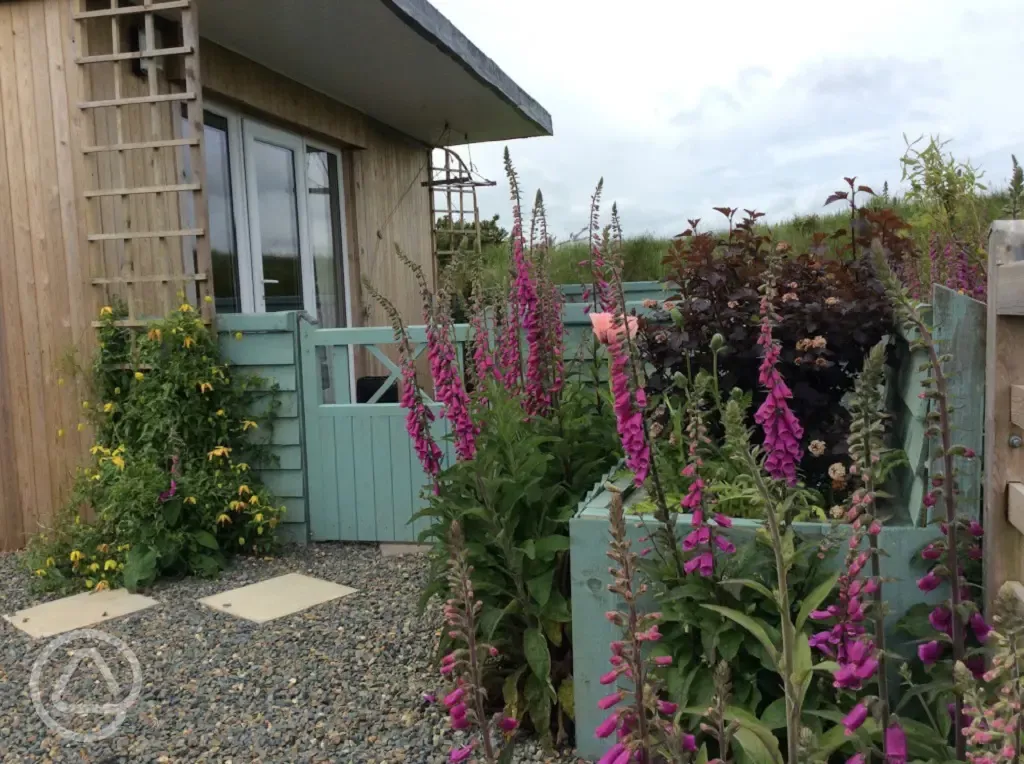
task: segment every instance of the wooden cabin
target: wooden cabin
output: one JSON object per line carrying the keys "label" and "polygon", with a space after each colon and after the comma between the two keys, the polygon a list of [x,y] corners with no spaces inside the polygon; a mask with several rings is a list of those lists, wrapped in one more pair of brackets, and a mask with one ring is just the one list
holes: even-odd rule
{"label": "wooden cabin", "polygon": [[206,316],[303,310],[327,328],[384,324],[379,312],[363,298],[359,280],[365,276],[389,294],[407,317],[417,321],[419,300],[410,275],[392,255],[396,244],[434,275],[432,154],[440,146],[552,134],[550,116],[425,0],[6,0],[0,11],[0,550],[19,547],[57,507],[89,444],[76,427],[82,392],[65,368],[71,357],[87,360],[98,310],[118,298],[128,307],[128,324],[140,326],[187,300]]}

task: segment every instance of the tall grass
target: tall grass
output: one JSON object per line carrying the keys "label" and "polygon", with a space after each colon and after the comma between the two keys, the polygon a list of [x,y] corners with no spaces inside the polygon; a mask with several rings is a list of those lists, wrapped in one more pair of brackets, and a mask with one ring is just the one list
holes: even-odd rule
{"label": "tall grass", "polygon": [[[796,252],[806,251],[813,243],[815,233],[831,234],[839,229],[849,230],[849,211],[836,205],[825,212],[799,215],[777,223],[764,224],[761,228],[772,235],[773,240],[789,242]],[[660,281],[666,276],[662,261],[672,240],[645,233],[625,239],[623,281]],[[578,265],[589,258],[586,241],[566,241],[555,245],[550,251],[550,272],[555,284],[574,284],[589,280],[588,271]],[[919,205],[911,204],[898,196],[887,199],[877,198],[872,205],[891,209],[912,225],[911,232],[922,252],[927,250],[929,233],[926,216]],[[484,246],[482,262],[485,283],[500,289],[507,284],[509,253],[507,243]],[[977,200],[977,213],[985,225],[1004,216],[1009,195],[1003,190],[979,196]],[[713,219],[719,213],[712,212],[704,220],[704,227],[714,230],[719,228]]]}

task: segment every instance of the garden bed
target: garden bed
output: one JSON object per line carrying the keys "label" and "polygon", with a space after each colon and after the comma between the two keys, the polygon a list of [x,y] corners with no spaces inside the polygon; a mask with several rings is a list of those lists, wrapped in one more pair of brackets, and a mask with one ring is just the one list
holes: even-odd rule
{"label": "garden bed", "polygon": [[[599,683],[599,677],[608,670],[609,642],[620,638],[621,629],[608,622],[604,614],[619,607],[618,599],[607,590],[611,580],[608,569],[609,505],[612,493],[599,486],[570,523],[570,536],[576,723],[578,752],[583,756],[598,758],[611,745],[610,741],[597,739],[593,731],[606,715],[597,706],[598,700],[609,691]],[[886,525],[880,537],[881,547],[886,554],[886,576],[895,579],[885,589],[888,604],[887,631],[894,647],[906,642],[905,636],[894,631],[895,624],[912,605],[925,601],[939,602],[943,595],[938,590],[925,596],[914,583],[920,572],[913,569],[912,562],[919,550],[940,535],[937,527]],[[757,531],[763,524],[760,520],[734,519],[732,528],[724,533],[738,546],[752,542]],[[645,545],[639,541],[654,529],[656,522],[651,515],[632,514],[628,516],[630,537],[638,549]],[[631,474],[613,480],[615,487],[623,492],[627,512],[646,496],[642,490],[633,490]],[[793,525],[797,534],[808,539],[824,538],[832,527],[827,523],[798,522]],[[677,523],[677,534],[682,538],[691,528],[692,516],[680,514]],[[842,562],[842,556],[833,556],[828,563],[837,568]]]}

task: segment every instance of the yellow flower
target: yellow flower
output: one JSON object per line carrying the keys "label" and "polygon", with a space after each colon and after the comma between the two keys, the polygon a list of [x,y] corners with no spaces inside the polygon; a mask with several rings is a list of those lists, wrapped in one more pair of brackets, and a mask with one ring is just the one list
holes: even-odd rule
{"label": "yellow flower", "polygon": [[244,420],[242,423],[242,427],[243,431],[247,431],[250,429],[254,429],[258,428],[258,424],[254,421],[250,420]]}
{"label": "yellow flower", "polygon": [[63,428],[59,428],[57,432],[57,437],[60,438],[64,436],[65,432]]}
{"label": "yellow flower", "polygon": [[44,569],[38,569],[36,570],[35,571],[35,575],[39,577],[44,577],[47,573],[48,572]]}
{"label": "yellow flower", "polygon": [[196,497],[192,496],[190,496],[185,498],[184,503],[194,505],[197,503]]}
{"label": "yellow flower", "polygon": [[162,331],[158,328],[153,328],[149,330],[147,335],[149,340],[154,341],[160,341],[162,337]]}
{"label": "yellow flower", "polygon": [[258,523],[263,521],[263,517],[262,513],[258,513],[253,517],[254,521]]}
{"label": "yellow flower", "polygon": [[97,545],[96,550],[102,554],[107,554],[109,551],[109,544],[103,544]]}
{"label": "yellow flower", "polygon": [[249,465],[246,463],[239,463],[235,465],[235,469],[240,472],[244,472],[249,470]]}
{"label": "yellow flower", "polygon": [[252,505],[258,505],[260,502],[258,495],[253,494],[249,499],[249,503]]}
{"label": "yellow flower", "polygon": [[179,309],[180,312],[185,313],[191,312],[193,309],[191,305],[187,303],[183,303]]}
{"label": "yellow flower", "polygon": [[84,409],[88,409],[90,405],[88,400],[82,402],[82,408]]}
{"label": "yellow flower", "polygon": [[104,580],[99,582],[96,586],[96,591],[100,591],[107,590],[110,588],[109,582]]}
{"label": "yellow flower", "polygon": [[91,563],[88,567],[89,572],[95,572],[99,571],[100,567],[99,563],[93,562],[95,563]]}
{"label": "yellow flower", "polygon": [[106,402],[103,407],[103,411],[106,413],[112,413],[115,409],[115,404],[112,402]]}
{"label": "yellow flower", "polygon": [[226,514],[220,514],[216,520],[217,524],[221,525],[228,524],[232,522],[230,516]]}
{"label": "yellow flower", "polygon": [[143,380],[145,376],[143,372],[139,371],[138,371],[136,372],[135,372],[134,376],[137,381],[141,381]]}
{"label": "yellow flower", "polygon": [[246,495],[251,494],[251,489],[245,484],[239,485],[238,492],[239,496],[243,496]]}
{"label": "yellow flower", "polygon": [[77,430],[80,432],[84,431],[85,427],[85,423],[78,423],[77,426]]}
{"label": "yellow flower", "polygon": [[57,381],[58,386],[62,386],[66,383],[63,377],[59,377]]}
{"label": "yellow flower", "polygon": [[215,457],[222,457],[230,455],[231,449],[224,446],[218,445],[212,450],[208,452],[208,459],[211,460]]}
{"label": "yellow flower", "polygon": [[239,341],[243,338],[243,334],[241,331],[237,331],[234,335],[235,340],[239,340]]}
{"label": "yellow flower", "polygon": [[83,559],[84,559],[84,554],[78,550],[74,550],[69,555],[71,562],[75,563]]}
{"label": "yellow flower", "polygon": [[108,559],[104,564],[104,570],[117,570],[117,561],[112,559]]}
{"label": "yellow flower", "polygon": [[90,479],[94,481],[100,481],[101,477],[100,473],[96,472],[98,473],[93,474]]}
{"label": "yellow flower", "polygon": [[208,303],[212,303],[213,299],[210,295],[206,295],[205,297],[204,295],[204,302]]}
{"label": "yellow flower", "polygon": [[122,456],[116,455],[110,458],[111,463],[115,465],[119,470],[125,470],[125,462]]}
{"label": "yellow flower", "polygon": [[113,311],[112,307],[108,306],[103,306],[100,311],[100,317],[113,315]]}
{"label": "yellow flower", "polygon": [[121,393],[121,389],[118,385],[118,387],[115,387],[114,390],[115,395],[119,395]]}
{"label": "yellow flower", "polygon": [[55,559],[52,557],[47,557],[45,563],[46,567],[54,567],[55,565]]}
{"label": "yellow flower", "polygon": [[131,545],[129,544],[118,545],[117,549],[119,552],[123,552],[130,551]]}
{"label": "yellow flower", "polygon": [[229,508],[234,511],[238,511],[246,506],[242,501],[234,500],[229,503]]}
{"label": "yellow flower", "polygon": [[186,348],[190,348],[194,343],[194,339],[190,336],[186,335],[183,342],[183,346]]}
{"label": "yellow flower", "polygon": [[264,529],[263,526],[259,526],[258,525],[257,530],[258,535],[262,535],[264,533]]}
{"label": "yellow flower", "polygon": [[225,412],[224,409],[219,409],[215,412],[217,417],[221,417],[225,416]]}
{"label": "yellow flower", "polygon": [[87,579],[86,578],[85,585],[87,589],[91,589],[95,586],[95,582],[91,579]]}
{"label": "yellow flower", "polygon": [[270,519],[269,524],[268,522],[269,527],[274,528],[278,525],[278,518],[275,517]]}
{"label": "yellow flower", "polygon": [[200,393],[212,392],[213,388],[212,384],[207,382],[203,382],[199,383]]}
{"label": "yellow flower", "polygon": [[238,541],[239,545],[244,545],[245,543],[245,538],[243,537],[239,537]]}

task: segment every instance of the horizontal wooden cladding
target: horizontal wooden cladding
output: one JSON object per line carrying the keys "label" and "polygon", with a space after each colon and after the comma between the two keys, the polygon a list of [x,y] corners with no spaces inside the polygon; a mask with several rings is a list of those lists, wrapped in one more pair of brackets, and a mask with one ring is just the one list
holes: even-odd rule
{"label": "horizontal wooden cladding", "polygon": [[201,236],[205,233],[203,229],[178,229],[174,230],[131,232],[118,232],[99,234],[92,234],[87,237],[89,242],[112,241],[123,241],[139,239],[151,239],[176,238],[195,236]]}
{"label": "horizontal wooden cladding", "polygon": [[79,108],[86,109],[91,109],[171,102],[191,101],[196,99],[196,94],[190,92],[126,97],[83,102],[79,104]]}

